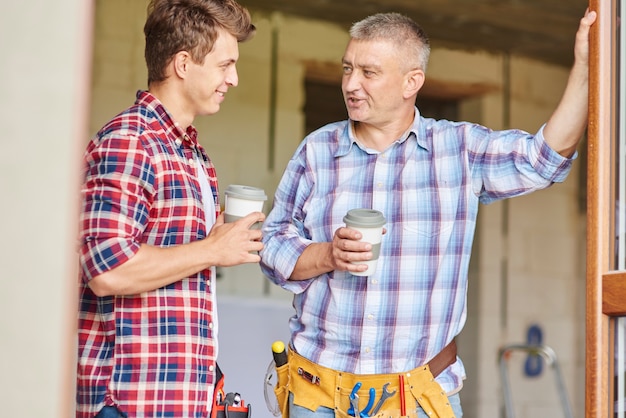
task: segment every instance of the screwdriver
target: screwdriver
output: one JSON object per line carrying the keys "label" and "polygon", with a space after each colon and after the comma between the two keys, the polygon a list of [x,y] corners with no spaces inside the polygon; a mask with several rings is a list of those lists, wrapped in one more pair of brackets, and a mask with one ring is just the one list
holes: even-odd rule
{"label": "screwdriver", "polygon": [[272,352],[276,367],[280,367],[286,364],[288,360],[287,359],[287,355],[283,341],[277,340],[272,345]]}

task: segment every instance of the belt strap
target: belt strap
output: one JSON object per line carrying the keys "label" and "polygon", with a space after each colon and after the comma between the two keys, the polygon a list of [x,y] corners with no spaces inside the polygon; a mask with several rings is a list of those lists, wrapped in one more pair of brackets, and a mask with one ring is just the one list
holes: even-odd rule
{"label": "belt strap", "polygon": [[430,370],[434,377],[436,377],[443,371],[448,367],[456,362],[457,350],[456,341],[453,339],[451,343],[450,343],[431,360],[428,364]]}

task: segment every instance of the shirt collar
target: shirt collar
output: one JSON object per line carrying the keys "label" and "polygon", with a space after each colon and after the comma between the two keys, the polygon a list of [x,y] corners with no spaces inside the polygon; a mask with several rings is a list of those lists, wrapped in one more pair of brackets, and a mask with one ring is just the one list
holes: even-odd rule
{"label": "shirt collar", "polygon": [[[407,140],[416,140],[419,146],[425,149],[429,149],[430,146],[427,140],[426,132],[420,132],[425,129],[426,129],[421,117],[420,113],[417,107],[415,107],[414,118],[413,123],[395,143],[401,144]],[[335,153],[335,157],[339,157],[347,155],[349,153],[353,146],[360,146],[354,133],[354,121],[348,119],[347,123],[342,131],[338,133],[339,144]]]}
{"label": "shirt collar", "polygon": [[139,90],[136,95],[136,104],[146,108],[153,113],[163,127],[168,140],[175,142],[179,146],[183,144],[194,149],[198,148],[198,133],[196,129],[193,125],[189,125],[186,130],[182,129],[177,122],[175,122],[170,114],[160,101],[148,91]]}

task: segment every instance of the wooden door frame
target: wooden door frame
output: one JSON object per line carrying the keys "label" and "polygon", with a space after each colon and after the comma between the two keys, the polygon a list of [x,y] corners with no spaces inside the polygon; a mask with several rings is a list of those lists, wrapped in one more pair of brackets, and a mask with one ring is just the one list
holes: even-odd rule
{"label": "wooden door frame", "polygon": [[624,315],[626,310],[615,297],[626,294],[626,273],[611,271],[615,258],[614,212],[616,171],[614,158],[617,139],[616,121],[618,116],[616,110],[616,72],[614,67],[617,55],[614,24],[617,13],[617,0],[590,0],[590,9],[598,12],[598,18],[590,33],[590,71],[588,147],[587,251],[586,358],[586,373],[585,418],[606,418],[613,415],[612,394],[613,368],[612,346],[614,325],[611,316]]}

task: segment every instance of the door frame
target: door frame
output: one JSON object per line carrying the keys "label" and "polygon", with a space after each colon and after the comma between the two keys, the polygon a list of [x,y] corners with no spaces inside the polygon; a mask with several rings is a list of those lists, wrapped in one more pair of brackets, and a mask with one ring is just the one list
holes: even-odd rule
{"label": "door frame", "polygon": [[618,12],[617,0],[590,0],[590,9],[597,11],[598,16],[590,34],[590,52],[588,150],[587,247],[586,364],[585,418],[604,418],[613,416],[613,380],[614,366],[613,357],[615,317],[626,315],[626,271],[615,271],[615,210],[617,173],[618,169],[615,159],[618,139],[618,118],[617,105],[619,101],[618,76],[616,65],[619,61],[615,24]]}

